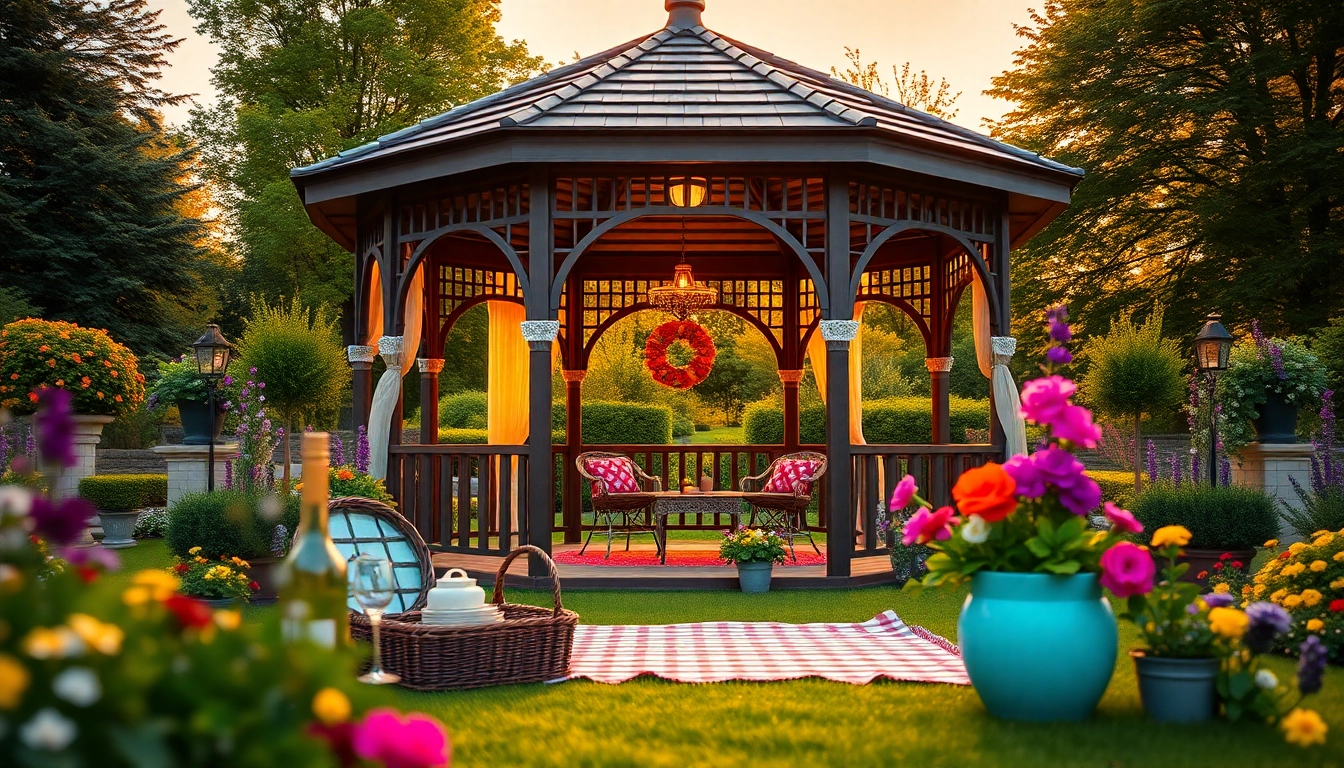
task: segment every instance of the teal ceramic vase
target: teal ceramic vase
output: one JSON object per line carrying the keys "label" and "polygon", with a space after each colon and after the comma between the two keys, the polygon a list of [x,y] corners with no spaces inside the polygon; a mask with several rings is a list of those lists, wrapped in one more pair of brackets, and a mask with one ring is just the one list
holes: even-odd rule
{"label": "teal ceramic vase", "polygon": [[969,678],[987,710],[1000,719],[1030,721],[1080,721],[1090,716],[1106,690],[1116,663],[1118,640],[1117,624],[1109,603],[1103,597],[1097,574],[1058,576],[1040,574],[981,572],[972,577],[971,592],[963,605],[958,626],[959,644]]}
{"label": "teal ceramic vase", "polygon": [[757,594],[769,592],[773,563],[767,562],[743,562],[737,564],[741,592]]}

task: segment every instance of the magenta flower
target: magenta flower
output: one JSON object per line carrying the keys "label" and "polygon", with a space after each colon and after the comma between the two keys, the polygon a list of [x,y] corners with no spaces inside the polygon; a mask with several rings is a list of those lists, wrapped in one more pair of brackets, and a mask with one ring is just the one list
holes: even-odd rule
{"label": "magenta flower", "polygon": [[951,537],[951,525],[956,521],[955,510],[951,507],[943,507],[935,511],[931,511],[925,508],[920,508],[905,524],[903,528],[903,542],[907,547],[916,544],[925,544],[934,540],[945,540]]}
{"label": "magenta flower", "polygon": [[889,501],[888,510],[894,512],[905,509],[911,502],[918,490],[915,479],[907,473],[899,482],[894,489]]}
{"label": "magenta flower", "polygon": [[1069,405],[1064,408],[1055,421],[1051,423],[1051,431],[1054,436],[1063,440],[1067,440],[1084,448],[1095,448],[1101,439],[1101,428],[1093,422],[1091,411],[1081,406]]}
{"label": "magenta flower", "polygon": [[1076,391],[1076,383],[1057,374],[1025,382],[1021,392],[1022,407],[1021,412],[1025,418],[1038,424],[1050,425],[1060,418],[1066,409],[1070,407],[1069,399]]}
{"label": "magenta flower", "polygon": [[1128,511],[1120,508],[1112,502],[1106,502],[1103,507],[1106,519],[1111,522],[1113,530],[1122,533],[1140,533],[1144,530],[1142,524]]}
{"label": "magenta flower", "polygon": [[1130,542],[1121,542],[1107,550],[1100,559],[1102,574],[1100,580],[1101,585],[1120,598],[1146,594],[1152,590],[1155,571],[1155,566],[1152,556],[1149,552]]}
{"label": "magenta flower", "polygon": [[447,736],[438,721],[421,714],[410,714],[403,720],[397,712],[389,709],[374,709],[355,729],[352,740],[355,754],[366,760],[379,761],[389,768],[433,768],[449,765],[451,750]]}
{"label": "magenta flower", "polygon": [[108,571],[116,571],[120,566],[120,560],[116,552],[101,546],[92,547],[70,547],[59,550],[57,554],[62,559],[74,566],[96,567]]}
{"label": "magenta flower", "polygon": [[1014,481],[1018,497],[1024,499],[1037,499],[1045,495],[1046,487],[1044,477],[1038,470],[1030,457],[1021,454],[1010,457],[1003,465],[1003,469]]}
{"label": "magenta flower", "polygon": [[91,503],[79,497],[72,497],[55,502],[40,496],[33,500],[30,516],[34,524],[34,533],[56,547],[61,547],[74,543],[84,531],[88,518],[95,514],[95,509]]}

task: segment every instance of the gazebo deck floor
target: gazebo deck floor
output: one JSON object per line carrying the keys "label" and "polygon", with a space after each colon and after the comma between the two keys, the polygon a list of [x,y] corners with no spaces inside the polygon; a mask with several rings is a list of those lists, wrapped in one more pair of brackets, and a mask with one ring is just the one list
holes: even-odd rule
{"label": "gazebo deck floor", "polygon": [[[560,563],[557,567],[562,587],[568,589],[670,590],[738,589],[737,570],[731,566],[668,566],[662,565],[630,566],[575,565]],[[888,583],[895,579],[887,556],[854,557],[851,563],[851,577],[828,579],[825,565],[777,567],[773,570],[771,589],[804,589],[856,587]],[[436,573],[441,575],[451,568],[460,568],[484,584],[493,584],[501,561],[499,557],[453,552],[434,552],[432,560]],[[547,579],[533,579],[527,575],[527,559],[520,557],[512,563],[506,577],[506,587],[548,587]],[[673,551],[698,550],[717,550],[717,543],[712,541],[672,540]],[[553,553],[578,551],[582,544],[554,544]],[[654,545],[648,541],[631,544],[631,550],[654,552]],[[589,552],[605,550],[605,541],[593,541]],[[613,551],[624,548],[624,542],[613,543]]]}

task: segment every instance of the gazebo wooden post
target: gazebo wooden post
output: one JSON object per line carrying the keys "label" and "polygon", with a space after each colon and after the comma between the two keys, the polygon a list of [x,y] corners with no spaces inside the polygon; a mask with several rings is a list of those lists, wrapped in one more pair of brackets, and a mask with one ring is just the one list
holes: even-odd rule
{"label": "gazebo wooden post", "polygon": [[848,183],[841,177],[833,177],[828,181],[826,274],[829,305],[826,319],[820,320],[818,330],[826,341],[827,355],[826,439],[828,465],[826,502],[827,518],[827,578],[846,578],[850,577],[855,529],[852,514],[851,480],[852,474],[849,426],[849,362],[850,342],[857,334],[858,324],[852,320],[853,297],[850,293],[850,240]]}
{"label": "gazebo wooden post", "polygon": [[439,386],[439,377],[444,365],[443,359],[421,357],[417,359],[417,363],[420,377],[420,404],[421,416],[420,443],[429,445],[438,444],[439,419],[438,408]]}
{"label": "gazebo wooden post", "polygon": [[[553,256],[550,177],[544,168],[536,167],[529,176],[529,201],[528,285],[525,300],[527,319],[520,330],[529,344],[529,422],[527,492],[527,542],[549,554],[551,550],[551,535],[554,524],[554,473],[551,431],[552,416],[551,397],[552,347],[559,332],[559,322],[553,319],[550,297],[553,274]],[[550,571],[539,557],[529,556],[529,577],[540,578],[548,576]]]}
{"label": "gazebo wooden post", "polygon": [[783,439],[785,453],[794,452],[799,449],[800,441],[799,408],[799,384],[803,376],[803,371],[799,369],[779,369],[778,374],[783,386]]}
{"label": "gazebo wooden post", "polygon": [[[356,254],[355,262],[353,305],[354,318],[352,343],[347,346],[347,357],[352,369],[352,427],[356,430],[368,426],[373,391],[372,364],[377,352],[377,338],[370,338],[369,306],[367,277],[369,270],[368,262],[373,259],[366,254]],[[363,242],[363,237],[357,233],[358,241]],[[366,225],[360,225],[361,234]]]}
{"label": "gazebo wooden post", "polygon": [[[1000,314],[991,316],[991,336],[1011,336],[1010,255],[1011,254],[1009,204],[1007,197],[1003,196],[1000,205],[1000,214],[995,231],[995,240],[991,247],[993,256],[992,261],[994,285],[986,288],[987,295],[990,290],[997,289],[1000,309]],[[990,407],[991,411],[991,443],[1001,450],[1006,449],[1006,437],[1003,426],[998,420],[993,396],[991,391]],[[1003,456],[1004,461],[1009,457]]]}
{"label": "gazebo wooden post", "polygon": [[787,261],[786,275],[783,294],[784,328],[782,351],[778,373],[783,387],[783,440],[786,453],[797,451],[800,443],[799,404],[799,384],[803,375],[798,288],[797,263],[789,254],[781,254]]}
{"label": "gazebo wooden post", "polygon": [[588,371],[581,369],[575,370],[565,369],[562,373],[566,386],[566,438],[564,464],[563,524],[566,543],[578,543],[582,537],[582,506],[581,479],[574,460],[582,450],[582,428],[581,395],[582,383]]}

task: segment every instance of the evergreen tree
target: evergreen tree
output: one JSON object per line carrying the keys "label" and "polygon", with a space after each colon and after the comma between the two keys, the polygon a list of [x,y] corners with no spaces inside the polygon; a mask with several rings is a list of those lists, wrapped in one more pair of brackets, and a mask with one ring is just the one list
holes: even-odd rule
{"label": "evergreen tree", "polygon": [[[1214,308],[1242,328],[1258,317],[1267,331],[1284,334],[1307,332],[1344,308],[1344,3],[1307,0],[1106,0],[1050,0],[1019,33],[1027,43],[1017,54],[1015,68],[995,79],[991,94],[1017,103],[995,130],[1002,139],[1087,170],[1069,209],[1014,257],[1014,308],[1023,319],[1064,298],[1092,332],[1104,332],[1108,320],[1156,300],[1168,305],[1167,329],[1189,336]],[[1021,330],[1036,334],[1039,322],[1022,322]]]}
{"label": "evergreen tree", "polygon": [[209,176],[223,191],[220,200],[234,229],[243,261],[243,286],[234,294],[293,295],[301,291],[306,301],[339,307],[352,295],[352,257],[311,225],[287,174],[293,167],[310,164],[476,98],[534,74],[543,64],[520,42],[506,43],[495,32],[499,0],[188,0],[199,30],[222,48],[219,63],[212,71],[221,98],[214,107],[194,112],[191,131],[207,150]]}
{"label": "evergreen tree", "polygon": [[5,246],[0,275],[10,292],[46,317],[103,328],[139,353],[176,354],[198,334],[201,323],[200,271],[208,266],[203,249],[197,246],[200,224],[176,207],[191,187],[180,179],[192,156],[187,148],[171,146],[160,130],[157,109],[181,101],[153,86],[164,64],[164,55],[178,46],[142,0],[85,3],[80,0],[0,0],[0,240]]}

